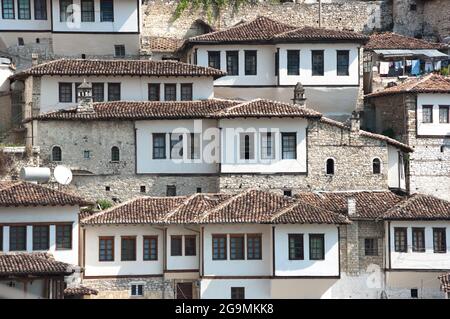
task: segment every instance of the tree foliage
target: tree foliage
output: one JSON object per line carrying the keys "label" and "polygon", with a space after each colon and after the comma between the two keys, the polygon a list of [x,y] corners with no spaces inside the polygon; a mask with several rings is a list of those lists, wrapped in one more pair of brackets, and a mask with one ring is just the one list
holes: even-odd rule
{"label": "tree foliage", "polygon": [[174,14],[174,20],[178,19],[185,10],[190,9],[196,10],[200,8],[205,12],[209,21],[213,17],[217,16],[218,12],[222,9],[227,7],[231,7],[235,10],[238,10],[241,5],[254,3],[258,0],[179,0],[179,1]]}

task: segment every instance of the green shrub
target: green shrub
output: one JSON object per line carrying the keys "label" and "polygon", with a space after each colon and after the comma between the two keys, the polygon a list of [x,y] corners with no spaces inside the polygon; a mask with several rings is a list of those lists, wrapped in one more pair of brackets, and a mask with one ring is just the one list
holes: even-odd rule
{"label": "green shrub", "polygon": [[113,203],[108,200],[104,199],[100,199],[96,201],[97,205],[99,206],[101,210],[105,210],[113,206]]}

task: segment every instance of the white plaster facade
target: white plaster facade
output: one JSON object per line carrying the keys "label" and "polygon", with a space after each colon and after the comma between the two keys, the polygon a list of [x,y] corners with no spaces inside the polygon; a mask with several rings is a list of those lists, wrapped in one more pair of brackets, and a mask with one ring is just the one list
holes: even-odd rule
{"label": "white plaster facade", "polygon": [[[417,94],[417,110],[416,114],[417,118],[417,136],[450,136],[450,120],[449,116],[450,108],[450,94]],[[423,123],[423,106],[432,106],[432,123]],[[440,123],[440,107],[446,107],[448,111],[447,112],[447,123]]]}

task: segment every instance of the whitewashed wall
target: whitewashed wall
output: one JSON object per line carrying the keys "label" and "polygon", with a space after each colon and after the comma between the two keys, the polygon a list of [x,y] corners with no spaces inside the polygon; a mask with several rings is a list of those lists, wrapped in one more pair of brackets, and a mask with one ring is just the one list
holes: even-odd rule
{"label": "whitewashed wall", "polygon": [[[450,269],[450,221],[392,221],[390,225],[390,255],[391,269],[425,269],[429,270],[434,269]],[[447,253],[433,253],[433,227],[446,228]],[[425,227],[425,252],[412,252],[412,227]],[[408,251],[405,253],[399,252],[395,252],[395,237],[394,228],[397,227],[407,227],[407,243]],[[387,253],[389,252],[386,248]]]}
{"label": "whitewashed wall", "polygon": [[51,0],[47,0],[47,20],[35,20],[34,9],[34,1],[30,0],[31,12],[31,19],[27,20],[18,19],[18,11],[17,0],[15,0],[14,7],[14,19],[3,19],[2,11],[2,7],[0,4],[0,30],[24,30],[33,31],[44,30],[48,31],[51,30]]}
{"label": "whitewashed wall", "polygon": [[[9,251],[9,225],[20,224],[27,224],[27,252],[33,252],[33,242],[32,223],[42,223],[50,225],[50,239],[49,244],[50,248],[48,252],[52,253],[56,260],[76,265],[78,265],[78,249],[79,227],[78,220],[79,206],[49,206],[45,207],[39,206],[32,206],[28,207],[0,207],[0,224],[3,224],[3,251]],[[72,223],[72,249],[68,250],[56,250],[56,228],[54,223],[60,223],[63,222]]]}
{"label": "whitewashed wall", "polygon": [[[450,136],[450,123],[439,123],[439,106],[450,106],[450,94],[418,94],[417,99],[417,112],[416,116],[417,120],[417,135],[434,136]],[[422,123],[423,118],[422,107],[424,105],[433,105],[433,123]]]}
{"label": "whitewashed wall", "polygon": [[[167,233],[167,270],[195,270],[199,269],[200,251],[200,238],[199,229],[195,230],[193,227],[185,226],[181,226],[176,225],[168,227]],[[196,256],[185,256],[185,242],[184,235],[196,235]],[[182,256],[171,256],[171,235],[182,235]]]}
{"label": "whitewashed wall", "polygon": [[10,86],[10,82],[9,78],[13,73],[13,71],[9,64],[0,64],[0,93],[7,92],[9,92]]}
{"label": "whitewashed wall", "polygon": [[[399,156],[399,151],[396,147],[389,145],[388,148],[388,187],[393,188],[406,189],[405,168],[404,164],[400,165]],[[384,163],[381,164],[384,165]],[[382,169],[383,172],[383,166]]]}
{"label": "whitewashed wall", "polygon": [[181,92],[180,83],[193,83],[193,99],[197,100],[213,98],[213,79],[205,77],[201,78],[195,77],[149,77],[111,76],[107,77],[85,76],[43,76],[41,82],[41,89],[40,87],[41,99],[40,112],[46,112],[61,109],[65,109],[73,107],[77,105],[76,100],[76,93],[74,83],[72,89],[73,103],[59,103],[59,82],[81,83],[85,79],[89,82],[102,82],[105,84],[104,89],[104,96],[107,101],[107,82],[116,83],[121,82],[121,100],[128,101],[148,101],[148,83],[161,83],[161,92],[160,96],[163,101],[164,97],[164,87],[163,83],[177,83],[177,99],[181,100]]}
{"label": "whitewashed wall", "polygon": [[270,279],[202,279],[200,283],[200,299],[231,299],[231,287],[245,287],[245,299],[266,299],[271,298],[270,293]]}
{"label": "whitewashed wall", "polygon": [[[339,253],[338,228],[334,225],[277,225],[275,228],[275,276],[339,276]],[[325,260],[310,260],[309,253],[309,234],[324,234],[325,244]],[[288,234],[303,234],[304,246],[304,260],[289,260]]]}
{"label": "whitewashed wall", "polygon": [[[257,173],[306,172],[307,168],[307,147],[306,136],[307,120],[303,119],[252,119],[220,120],[219,125],[221,128],[221,173],[235,173],[252,172]],[[243,160],[239,159],[240,154],[239,147],[239,133],[246,132],[255,132],[255,156],[254,160]],[[297,132],[297,159],[288,160],[282,159],[281,148],[281,134],[279,134],[285,132]],[[270,129],[276,131],[275,136],[275,159],[269,160],[261,160],[261,132],[266,132]],[[235,130],[237,128],[241,130]]]}

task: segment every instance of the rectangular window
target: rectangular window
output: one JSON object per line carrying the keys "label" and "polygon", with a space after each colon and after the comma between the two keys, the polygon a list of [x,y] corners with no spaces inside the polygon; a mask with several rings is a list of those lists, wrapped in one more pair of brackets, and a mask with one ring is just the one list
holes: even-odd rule
{"label": "rectangular window", "polygon": [[245,53],[245,75],[257,75],[257,51],[255,50],[246,50]]}
{"label": "rectangular window", "polygon": [[338,50],[337,53],[337,75],[340,76],[348,76],[349,74],[349,51],[347,50]]}
{"label": "rectangular window", "polygon": [[119,83],[108,83],[108,101],[119,101],[121,98],[121,84]]}
{"label": "rectangular window", "polygon": [[93,22],[95,21],[94,6],[94,0],[81,0],[81,21],[84,22]]}
{"label": "rectangular window", "polygon": [[114,53],[116,58],[124,58],[125,56],[125,45],[114,45]]}
{"label": "rectangular window", "polygon": [[189,157],[191,159],[199,159],[200,157],[200,142],[201,134],[199,133],[190,133],[190,138],[189,143],[190,147],[189,148],[190,152]]}
{"label": "rectangular window", "polygon": [[227,258],[227,236],[225,235],[212,235],[212,259],[215,260],[226,260]]}
{"label": "rectangular window", "polygon": [[261,158],[264,159],[273,159],[275,158],[274,145],[274,134],[270,132],[265,132],[267,133],[261,133]]}
{"label": "rectangular window", "polygon": [[14,0],[2,0],[2,18],[5,19],[13,19],[15,18],[14,9]]}
{"label": "rectangular window", "polygon": [[281,133],[282,139],[282,159],[296,159],[297,157],[297,151],[296,153],[297,148],[297,144],[296,137],[297,139],[297,135],[294,131],[294,133]]}
{"label": "rectangular window", "polygon": [[289,260],[303,260],[304,258],[304,251],[303,234],[288,234],[288,244]]}
{"label": "rectangular window", "polygon": [[156,236],[144,236],[143,243],[143,260],[149,261],[150,260],[158,260],[158,237]]}
{"label": "rectangular window", "polygon": [[74,15],[73,8],[73,1],[71,0],[60,0],[60,22],[73,22],[73,13]]}
{"label": "rectangular window", "polygon": [[324,260],[325,247],[324,246],[324,234],[310,234],[309,237],[309,259],[312,260]]}
{"label": "rectangular window", "polygon": [[227,72],[227,75],[238,75],[239,73],[239,51],[226,51]]}
{"label": "rectangular window", "polygon": [[299,75],[300,73],[300,51],[298,50],[287,50],[287,74],[290,75]]}
{"label": "rectangular window", "polygon": [[62,103],[70,103],[73,101],[72,98],[72,83],[62,82],[60,82],[59,85],[59,102]]}
{"label": "rectangular window", "polygon": [[136,237],[129,236],[124,236],[122,237],[121,238],[121,261],[135,261],[136,259]]}
{"label": "rectangular window", "polygon": [[160,84],[158,83],[149,83],[148,86],[148,100],[151,101],[160,101]]}
{"label": "rectangular window", "polygon": [[395,228],[394,228],[395,248],[395,252],[407,252],[407,228],[401,228],[397,227]]}
{"label": "rectangular window", "polygon": [[185,234],[184,239],[185,247],[184,245],[185,252],[185,256],[196,256],[196,236],[194,235],[186,235]]}
{"label": "rectangular window", "polygon": [[230,260],[244,260],[244,235],[237,235],[234,234],[230,235]]}
{"label": "rectangular window", "polygon": [[262,235],[260,234],[247,234],[247,259],[250,260],[261,260],[262,258]]}
{"label": "rectangular window", "polygon": [[192,101],[193,99],[193,84],[191,83],[182,83],[181,86],[181,101]]}
{"label": "rectangular window", "polygon": [[104,100],[104,83],[92,83],[92,91],[93,101],[96,102],[103,102]]}
{"label": "rectangular window", "polygon": [[28,20],[31,19],[31,15],[30,0],[19,0],[17,1],[18,7],[18,19]]}
{"label": "rectangular window", "polygon": [[34,226],[33,227],[33,250],[48,250],[49,248],[49,226],[47,225],[36,225]]}
{"label": "rectangular window", "polygon": [[182,236],[178,235],[172,235],[171,238],[171,256],[182,256]]}
{"label": "rectangular window", "polygon": [[173,159],[182,159],[183,157],[183,134],[181,134],[175,133],[177,134],[170,133],[170,158]]}
{"label": "rectangular window", "polygon": [[99,237],[99,261],[114,261],[114,237]]}
{"label": "rectangular window", "polygon": [[114,11],[113,0],[100,0],[100,21],[103,22],[114,22]]}
{"label": "rectangular window", "polygon": [[378,254],[378,242],[377,238],[365,238],[364,241],[365,255],[368,256],[377,256]]}
{"label": "rectangular window", "polygon": [[27,227],[25,226],[10,226],[9,229],[9,250],[12,251],[25,251],[27,248]]}
{"label": "rectangular window", "polygon": [[153,144],[153,159],[165,159],[166,157],[166,134],[164,133],[154,133],[152,134]]}
{"label": "rectangular window", "polygon": [[60,250],[67,249],[72,249],[72,224],[63,224],[59,225],[56,225],[56,249],[62,249]]}
{"label": "rectangular window", "polygon": [[241,133],[239,134],[240,140],[240,159],[243,160],[253,160],[255,155],[254,152],[254,133]]}
{"label": "rectangular window", "polygon": [[0,225],[0,251],[3,251],[3,226]]}
{"label": "rectangular window", "polygon": [[231,287],[231,299],[245,299],[245,288],[243,287]]}
{"label": "rectangular window", "polygon": [[144,294],[144,285],[142,284],[131,284],[131,286],[130,295],[136,297],[143,296]]}
{"label": "rectangular window", "polygon": [[439,106],[439,123],[449,123],[450,118],[449,117],[449,106]]}
{"label": "rectangular window", "polygon": [[433,121],[433,106],[428,105],[424,105],[422,108],[422,123],[432,123]]}
{"label": "rectangular window", "polygon": [[322,50],[312,50],[312,75],[315,76],[323,76],[324,74],[324,51]]}
{"label": "rectangular window", "polygon": [[412,251],[415,252],[425,252],[425,229],[423,228],[412,228]]}
{"label": "rectangular window", "polygon": [[47,1],[45,0],[34,0],[34,16],[35,20],[47,20]]}
{"label": "rectangular window", "polygon": [[219,71],[221,67],[220,58],[220,51],[208,51],[208,66],[212,68],[219,69]]}
{"label": "rectangular window", "polygon": [[275,51],[275,68],[274,72],[275,76],[278,76],[279,74],[279,50],[278,48],[276,53]]}
{"label": "rectangular window", "polygon": [[172,197],[170,196],[176,196],[176,186],[174,185],[167,185],[166,188],[166,196]]}
{"label": "rectangular window", "polygon": [[433,228],[433,245],[434,253],[446,253],[447,251],[446,238],[446,228]]}
{"label": "rectangular window", "polygon": [[177,100],[176,91],[176,84],[165,84],[164,87],[164,97],[165,101],[175,101]]}

